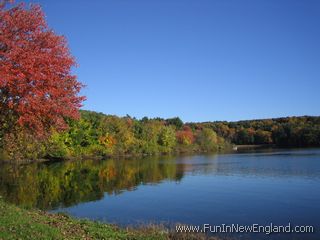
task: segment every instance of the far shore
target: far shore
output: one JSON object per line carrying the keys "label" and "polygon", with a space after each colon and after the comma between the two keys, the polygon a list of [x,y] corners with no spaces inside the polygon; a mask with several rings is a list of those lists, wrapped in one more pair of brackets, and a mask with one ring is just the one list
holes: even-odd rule
{"label": "far shore", "polygon": [[164,153],[150,154],[124,154],[100,156],[101,155],[84,155],[65,157],[66,158],[51,157],[35,159],[21,159],[17,161],[8,160],[0,157],[0,164],[9,164],[20,165],[36,163],[55,162],[71,161],[84,160],[96,160],[121,159],[144,158],[151,157],[170,156],[174,157],[181,156],[192,156],[201,154],[214,154],[233,153],[245,151],[255,150],[272,149],[284,149],[288,148],[289,149],[300,148],[304,149],[309,148],[314,148],[312,147],[292,147],[294,146],[284,147],[278,146],[275,144],[254,144],[250,145],[246,144],[242,145],[232,145],[228,146],[228,147],[214,151],[192,151]]}
{"label": "far shore", "polygon": [[274,144],[260,144],[258,145],[235,145],[233,148],[233,150],[247,150],[256,149],[271,148],[279,148]]}

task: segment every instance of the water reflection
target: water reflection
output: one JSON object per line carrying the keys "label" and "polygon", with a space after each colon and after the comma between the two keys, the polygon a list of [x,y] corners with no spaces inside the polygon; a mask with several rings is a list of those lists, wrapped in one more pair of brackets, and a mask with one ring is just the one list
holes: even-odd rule
{"label": "water reflection", "polygon": [[163,182],[178,182],[186,176],[192,175],[233,176],[268,178],[272,177],[281,178],[303,178],[320,180],[320,152],[318,148],[314,150],[270,152],[264,153],[252,153],[208,155],[185,157],[173,157],[165,156],[149,158],[127,159],[111,159],[103,161],[89,160],[74,161],[45,164],[33,164],[20,166],[0,165],[0,195],[10,202],[26,207],[36,207],[42,209],[52,209],[68,207],[83,202],[95,201],[103,198],[106,195],[118,195],[125,191],[134,191],[139,185],[156,184]]}
{"label": "water reflection", "polygon": [[163,157],[165,158],[135,159],[125,160],[111,159],[103,161],[86,160],[47,164],[33,164],[21,166],[3,165],[0,166],[0,193],[6,200],[25,207],[35,207],[43,209],[53,209],[59,207],[67,207],[78,203],[101,199],[105,193],[115,195],[119,194],[124,191],[130,191],[135,189],[139,184],[157,184],[164,180],[173,181],[180,181],[184,173],[184,164],[174,164],[174,158]]}

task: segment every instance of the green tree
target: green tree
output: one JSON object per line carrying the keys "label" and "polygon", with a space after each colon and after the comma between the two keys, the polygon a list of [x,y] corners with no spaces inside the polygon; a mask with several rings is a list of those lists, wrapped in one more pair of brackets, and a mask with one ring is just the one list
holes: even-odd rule
{"label": "green tree", "polygon": [[183,126],[184,125],[182,120],[178,117],[176,117],[172,118],[166,119],[166,123],[167,125],[171,125],[175,126],[177,130],[181,129]]}
{"label": "green tree", "polygon": [[212,151],[217,150],[218,146],[217,144],[218,140],[217,134],[211,129],[209,128],[205,128],[203,129],[197,133],[196,141],[202,151]]}
{"label": "green tree", "polygon": [[170,126],[164,126],[160,131],[159,135],[158,142],[162,147],[162,150],[165,152],[171,152],[176,144],[176,137],[174,128]]}

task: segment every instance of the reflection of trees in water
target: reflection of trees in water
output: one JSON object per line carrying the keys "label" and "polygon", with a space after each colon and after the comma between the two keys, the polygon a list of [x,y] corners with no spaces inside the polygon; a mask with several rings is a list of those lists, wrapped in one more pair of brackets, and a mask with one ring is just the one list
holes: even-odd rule
{"label": "reflection of trees in water", "polygon": [[[142,184],[157,184],[163,181],[180,181],[186,174],[201,175],[205,174],[226,176],[235,175],[266,177],[287,177],[319,178],[319,150],[306,151],[302,152],[289,151],[290,155],[282,153],[266,154],[235,154],[182,157],[177,158],[162,156],[157,158],[131,159],[112,159],[104,161],[85,160],[48,164],[33,164],[21,166],[0,165],[0,195],[9,201],[27,207],[36,207],[44,209],[50,209],[58,207],[71,206],[81,202],[91,201],[101,199],[106,194],[120,194],[124,191],[132,191]],[[308,163],[304,164],[305,158],[309,159]]]}
{"label": "reflection of trees in water", "polygon": [[182,165],[177,166],[174,162],[174,160],[169,158],[160,160],[156,158],[151,159],[127,160],[117,160],[111,159],[104,161],[85,160],[81,161],[73,161],[49,164],[33,164],[22,166],[2,165],[0,168],[0,194],[8,201],[27,207],[36,207],[44,209],[50,209],[62,206],[70,206],[82,202],[97,200],[103,198],[105,191],[109,194],[119,194],[124,191],[129,190],[134,190],[139,184],[157,184],[164,180],[179,181],[182,179],[184,170]]}

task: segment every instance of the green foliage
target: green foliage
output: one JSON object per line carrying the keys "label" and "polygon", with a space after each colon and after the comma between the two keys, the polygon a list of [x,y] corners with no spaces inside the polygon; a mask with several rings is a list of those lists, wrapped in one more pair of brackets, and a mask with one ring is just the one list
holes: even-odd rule
{"label": "green foliage", "polygon": [[162,130],[161,128],[160,133],[158,138],[158,142],[162,147],[162,152],[171,152],[176,144],[176,134],[174,128],[170,127],[162,127]]}
{"label": "green foliage", "polygon": [[217,142],[218,144],[218,139],[217,135],[212,129],[208,128],[205,128],[197,134],[197,136],[196,140],[199,145],[200,149],[203,151],[212,151],[217,150],[218,147]]}
{"label": "green foliage", "polygon": [[295,146],[299,147],[312,146],[320,146],[320,117],[298,117],[232,122],[212,122],[183,124],[179,118],[175,118],[164,120],[160,118],[138,120],[129,116],[120,117],[87,111],[81,111],[81,118],[77,120],[66,120],[70,128],[63,132],[58,132],[52,129],[48,136],[41,139],[33,137],[29,132],[19,129],[2,137],[2,151],[4,157],[16,160],[23,159],[36,159],[45,157],[56,158],[65,158],[89,156],[110,156],[147,155],[165,153],[216,151],[226,147],[228,143],[241,144],[273,144],[286,147]]}
{"label": "green foliage", "polygon": [[176,117],[174,118],[166,119],[166,123],[169,125],[172,125],[176,127],[177,130],[178,128],[178,130],[182,128],[184,124],[182,120],[178,117]]}
{"label": "green foliage", "polygon": [[71,155],[68,148],[66,144],[67,143],[66,134],[59,134],[58,132],[54,131],[53,132],[48,140],[48,145],[46,151],[46,152],[49,157],[56,158],[65,158]]}
{"label": "green foliage", "polygon": [[320,146],[320,117],[302,116],[304,117],[292,117],[272,119],[256,120],[233,122],[211,122],[196,124],[188,124],[194,129],[201,127],[207,127],[213,129],[218,135],[226,140],[235,144],[274,144],[280,147],[305,147]]}

